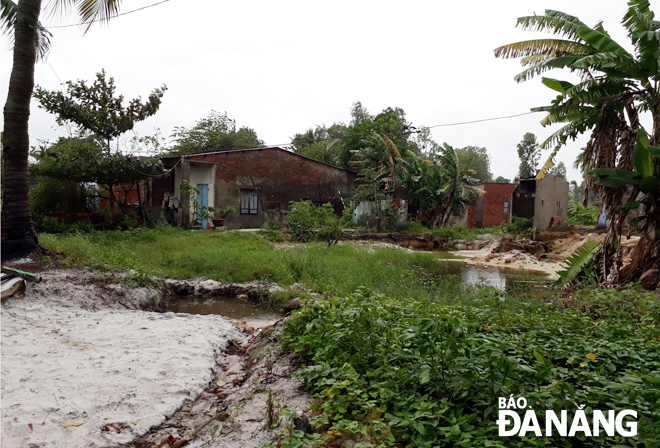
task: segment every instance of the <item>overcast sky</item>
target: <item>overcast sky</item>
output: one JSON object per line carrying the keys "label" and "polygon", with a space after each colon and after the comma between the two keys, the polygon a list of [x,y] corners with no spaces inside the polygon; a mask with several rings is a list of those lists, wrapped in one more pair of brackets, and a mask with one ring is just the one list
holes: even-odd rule
{"label": "overcast sky", "polygon": [[[165,84],[168,88],[158,113],[135,127],[140,135],[153,134],[156,127],[168,138],[174,126],[188,126],[215,110],[228,113],[241,126],[253,127],[265,144],[285,144],[296,133],[318,124],[350,121],[350,105],[359,100],[374,114],[389,106],[403,108],[414,126],[429,126],[525,113],[532,107],[546,105],[555,96],[538,78],[517,85],[513,78],[521,69],[517,60],[495,59],[493,49],[500,45],[545,36],[514,28],[517,17],[555,9],[577,16],[590,27],[601,20],[612,36],[625,47],[626,35],[620,23],[627,6],[624,0],[541,1],[537,0],[419,1],[272,1],[174,0],[114,19],[107,25],[94,26],[84,37],[79,27],[53,27],[76,23],[76,16],[51,17],[42,13],[42,22],[54,33],[48,63],[37,63],[36,84],[48,89],[58,89],[61,81],[77,79],[91,80],[103,67],[126,98],[145,97],[155,88]],[[534,132],[541,142],[554,131],[540,125],[541,114],[460,126],[433,128],[433,139],[459,147],[470,145],[487,147],[493,174],[513,178],[519,169],[516,146],[526,132]],[[37,108],[33,101],[30,130],[33,145],[38,139],[51,141],[66,133],[57,127],[53,116]],[[0,102],[4,105],[11,66],[11,53],[4,37],[0,77]],[[579,178],[571,164],[578,150],[588,141],[586,137],[561,149],[558,159],[569,167],[569,180]],[[124,0],[121,13],[159,2],[155,0]],[[571,80],[571,74],[550,72],[547,76]],[[660,15],[660,0],[654,0],[651,7]]]}

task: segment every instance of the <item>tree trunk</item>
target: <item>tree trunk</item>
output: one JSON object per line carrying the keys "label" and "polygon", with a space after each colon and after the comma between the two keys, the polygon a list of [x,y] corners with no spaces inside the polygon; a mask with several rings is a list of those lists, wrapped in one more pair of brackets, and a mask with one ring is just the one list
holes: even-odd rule
{"label": "tree trunk", "polygon": [[29,254],[39,246],[36,234],[34,230],[28,200],[28,167],[29,139],[28,124],[30,112],[30,103],[34,86],[34,71],[36,60],[37,25],[41,7],[41,0],[19,0],[17,9],[13,55],[13,64],[4,112],[3,154],[4,160],[2,183],[3,202],[2,207],[1,239],[2,243],[2,259],[9,259]]}

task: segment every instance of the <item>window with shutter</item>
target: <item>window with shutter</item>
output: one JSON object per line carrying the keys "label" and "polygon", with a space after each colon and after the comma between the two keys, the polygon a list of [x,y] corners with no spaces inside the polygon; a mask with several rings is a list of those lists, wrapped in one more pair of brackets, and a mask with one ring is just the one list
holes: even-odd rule
{"label": "window with shutter", "polygon": [[258,194],[257,190],[250,189],[252,190],[240,190],[240,213],[254,215],[258,214]]}

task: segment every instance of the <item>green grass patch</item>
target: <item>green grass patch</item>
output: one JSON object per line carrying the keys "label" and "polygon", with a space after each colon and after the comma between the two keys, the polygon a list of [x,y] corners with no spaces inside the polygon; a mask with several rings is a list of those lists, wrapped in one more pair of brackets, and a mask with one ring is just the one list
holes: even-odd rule
{"label": "green grass patch", "polygon": [[[394,249],[367,249],[348,244],[328,246],[323,243],[287,244],[282,248],[268,240],[270,236],[251,232],[218,231],[214,232],[191,232],[174,229],[138,229],[131,231],[113,231],[71,235],[42,234],[39,239],[48,250],[65,255],[62,262],[69,266],[84,266],[99,269],[117,268],[134,270],[142,274],[173,278],[207,278],[223,281],[243,282],[257,279],[277,282],[283,286],[300,283],[316,292],[331,294],[350,293],[362,286],[395,298],[413,297],[418,298],[432,297],[437,298],[450,294],[451,290],[437,288],[437,281],[446,275],[436,271],[440,263],[436,255],[425,253],[410,253]],[[459,275],[449,275],[455,285],[460,283]]]}
{"label": "green grass patch", "polygon": [[[658,412],[660,401],[660,309],[657,296],[630,291],[592,291],[580,293],[576,305],[593,304],[594,309],[563,308],[533,300],[511,297],[488,287],[477,292],[449,285],[456,295],[451,306],[440,300],[394,299],[365,290],[349,295],[318,301],[297,312],[284,330],[285,347],[292,349],[307,363],[300,373],[307,387],[320,399],[313,424],[322,431],[313,438],[297,433],[282,435],[283,446],[322,445],[341,437],[378,447],[571,447],[658,446],[660,435]],[[497,437],[498,398],[511,396],[526,398],[545,433],[544,410],[568,410],[570,416],[583,404],[590,423],[592,410],[631,409],[638,411],[638,435],[632,438],[608,437],[604,432],[594,437],[544,437]]]}

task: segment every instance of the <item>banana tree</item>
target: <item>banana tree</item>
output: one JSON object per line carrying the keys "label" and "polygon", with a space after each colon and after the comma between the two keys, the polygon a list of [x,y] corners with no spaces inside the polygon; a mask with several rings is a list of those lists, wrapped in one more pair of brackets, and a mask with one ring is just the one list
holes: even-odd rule
{"label": "banana tree", "polygon": [[460,168],[455,150],[445,143],[437,154],[431,154],[428,159],[424,159],[414,154],[410,154],[406,160],[399,159],[400,166],[399,177],[401,184],[409,192],[411,201],[418,210],[418,217],[435,228],[446,225],[453,210],[462,209],[470,203],[469,195],[481,192],[474,185],[477,181],[470,167]]}
{"label": "banana tree", "polygon": [[[632,0],[622,22],[635,51],[630,53],[612,39],[600,23],[590,28],[576,17],[557,11],[547,10],[544,15],[523,17],[518,20],[518,26],[533,31],[548,31],[560,37],[556,39],[539,39],[501,46],[495,50],[495,56],[505,58],[520,58],[525,69],[515,77],[518,83],[555,68],[565,68],[579,75],[579,82],[575,83],[544,77],[543,84],[559,93],[549,106],[532,109],[548,113],[540,124],[565,123],[562,127],[543,143],[541,147],[554,150],[538,175],[542,177],[554,164],[554,158],[561,147],[581,134],[591,131],[591,137],[583,154],[583,165],[592,174],[587,183],[594,183],[594,191],[601,194],[611,220],[608,237],[602,248],[602,265],[601,280],[613,283],[624,280],[636,280],[641,274],[641,264],[633,263],[621,273],[622,256],[619,245],[623,222],[632,203],[636,203],[639,192],[649,197],[653,175],[640,172],[636,162],[645,152],[644,140],[649,148],[660,143],[660,22],[656,21],[647,0]],[[655,202],[647,198],[638,205],[645,208],[644,236],[639,243],[651,251],[635,248],[632,256],[653,255],[652,262],[660,265],[660,246],[654,230],[658,222]],[[639,113],[650,113],[653,124],[650,140],[640,124]],[[651,154],[650,167],[658,164]],[[642,191],[641,182],[644,177],[648,177]]]}

